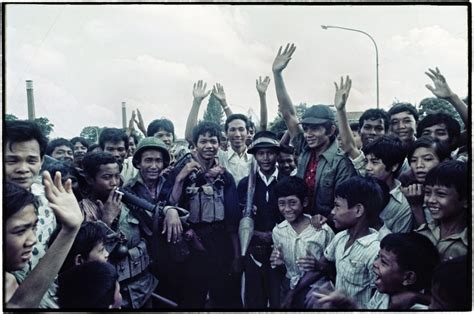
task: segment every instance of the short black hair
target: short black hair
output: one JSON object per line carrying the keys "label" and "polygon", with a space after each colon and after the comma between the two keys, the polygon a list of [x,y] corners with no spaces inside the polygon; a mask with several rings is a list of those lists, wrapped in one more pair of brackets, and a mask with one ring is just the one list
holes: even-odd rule
{"label": "short black hair", "polygon": [[281,149],[280,151],[281,153],[292,154],[293,156],[294,152],[294,147],[292,146],[287,145],[283,144],[280,144]]}
{"label": "short black hair", "polygon": [[197,125],[193,128],[192,135],[194,145],[197,145],[198,140],[200,135],[204,135],[208,132],[211,137],[216,135],[219,144],[220,144],[221,130],[220,126],[217,124],[213,122],[206,121],[202,121]]}
{"label": "short black hair", "polygon": [[32,204],[36,206],[37,203],[34,195],[29,191],[13,183],[8,182],[4,181],[4,202],[3,206],[5,215],[4,219],[8,220],[12,216],[21,210],[28,205]]}
{"label": "short black hair", "polygon": [[76,266],[58,276],[58,287],[57,294],[60,308],[101,308],[106,309],[114,303],[114,298],[118,276],[117,272],[114,266],[109,263],[94,261]]}
{"label": "short black hair", "polygon": [[62,145],[69,147],[73,152],[74,150],[74,148],[72,143],[66,139],[64,138],[57,138],[50,141],[47,146],[45,154],[49,156],[52,156],[52,154],[55,148],[59,146],[64,146]]}
{"label": "short black hair", "polygon": [[347,202],[348,208],[351,208],[357,204],[362,204],[364,207],[366,215],[370,223],[377,218],[384,207],[386,200],[386,198],[378,180],[374,178],[369,177],[353,176],[336,186],[335,193],[335,197],[339,197],[345,199]]}
{"label": "short black hair", "polygon": [[410,145],[407,154],[407,158],[409,162],[413,155],[416,149],[423,147],[426,148],[433,148],[435,153],[439,160],[441,162],[450,158],[451,154],[450,148],[444,143],[435,138],[433,138],[430,136],[422,136]]}
{"label": "short black hair", "polygon": [[123,141],[125,146],[125,150],[127,150],[129,145],[129,141],[128,136],[124,130],[116,128],[104,128],[101,132],[99,136],[99,145],[103,151],[104,149],[106,141],[107,142],[118,143],[122,141]]}
{"label": "short black hair", "polygon": [[354,123],[350,123],[350,129],[354,132],[358,132],[359,130],[359,123],[357,122],[352,122]]}
{"label": "short black hair", "polygon": [[70,142],[73,146],[78,142],[79,142],[84,146],[87,148],[89,148],[90,143],[85,138],[81,137],[75,137],[71,139]]}
{"label": "short black hair", "polygon": [[439,262],[439,255],[438,251],[431,241],[426,237],[413,231],[408,233],[392,233],[385,236],[380,243],[380,248],[393,253],[396,257],[397,263],[402,271],[413,271],[416,275],[416,282],[407,288],[412,291],[418,291],[422,289],[429,289],[431,285],[431,280],[434,269]]}
{"label": "short black hair", "polygon": [[242,114],[232,114],[227,117],[224,126],[225,131],[227,134],[229,123],[235,120],[240,120],[244,121],[247,132],[250,129],[251,125],[250,126],[250,121],[247,116],[246,116]]}
{"label": "short black hair", "polygon": [[6,137],[5,140],[4,145],[9,145],[9,149],[12,150],[12,144],[34,140],[38,142],[40,150],[40,157],[42,158],[45,154],[46,148],[48,144],[48,140],[38,123],[32,121],[18,120],[13,121],[5,121],[5,133]]}
{"label": "short black hair", "polygon": [[391,119],[392,115],[407,111],[408,112],[413,116],[416,122],[418,121],[419,117],[418,111],[416,109],[412,104],[403,102],[398,102],[400,103],[396,103],[389,109],[388,114]]}
{"label": "short black hair", "polygon": [[404,160],[406,156],[406,151],[404,146],[401,140],[397,137],[393,135],[384,135],[377,138],[363,147],[362,149],[365,155],[373,154],[376,158],[381,159],[387,171],[389,171],[394,165],[398,164],[398,167],[394,174],[394,177],[398,176],[399,171],[402,167]]}
{"label": "short black hair", "polygon": [[470,275],[468,269],[471,265],[468,261],[467,256],[463,255],[441,263],[435,268],[432,280],[433,289],[437,289],[438,295],[447,306],[444,310],[471,310],[471,303],[470,299],[471,291],[469,281],[468,279]]}
{"label": "short black hair", "polygon": [[304,200],[308,195],[308,188],[305,182],[302,178],[295,176],[287,176],[278,181],[274,188],[274,192],[277,198],[281,197],[294,196],[298,197],[302,204]]}
{"label": "short black hair", "polygon": [[359,130],[362,129],[365,120],[374,120],[381,119],[383,120],[384,128],[385,132],[387,132],[389,128],[389,116],[385,110],[381,109],[369,109],[365,111],[364,111],[362,115],[360,116],[358,124],[359,126]]}
{"label": "short black hair", "polygon": [[468,195],[468,176],[467,167],[466,163],[461,161],[455,160],[447,160],[442,162],[430,170],[427,174],[425,180],[425,186],[432,186],[436,185],[455,188],[461,200],[467,199]]}
{"label": "short black hair", "polygon": [[156,119],[154,120],[148,125],[147,130],[147,135],[148,137],[153,136],[162,129],[168,132],[173,134],[173,142],[175,138],[175,131],[173,122],[171,120],[164,118],[160,119]]}
{"label": "short black hair", "polygon": [[107,152],[90,152],[85,155],[82,163],[83,169],[83,173],[87,176],[92,177],[90,178],[95,178],[100,169],[101,164],[102,165],[116,163],[119,167],[119,171],[122,172],[122,165],[119,164],[113,155]]}
{"label": "short black hair", "polygon": [[451,148],[453,149],[455,148],[460,137],[460,125],[458,121],[446,113],[439,112],[437,113],[429,114],[422,119],[417,125],[417,137],[421,137],[423,132],[425,128],[430,127],[434,125],[441,124],[445,124],[447,131],[449,137],[451,141],[454,140]]}

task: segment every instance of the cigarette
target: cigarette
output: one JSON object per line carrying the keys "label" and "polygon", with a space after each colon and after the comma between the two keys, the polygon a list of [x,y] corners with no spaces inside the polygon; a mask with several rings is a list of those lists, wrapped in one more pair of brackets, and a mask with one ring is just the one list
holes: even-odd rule
{"label": "cigarette", "polygon": [[116,193],[123,196],[124,194],[124,193],[117,189],[116,191],[115,189],[115,193]]}

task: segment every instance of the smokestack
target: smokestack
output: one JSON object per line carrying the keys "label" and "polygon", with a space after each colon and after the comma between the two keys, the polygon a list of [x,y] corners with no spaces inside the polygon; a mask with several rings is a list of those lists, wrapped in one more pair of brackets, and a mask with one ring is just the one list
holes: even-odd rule
{"label": "smokestack", "polygon": [[127,129],[127,125],[126,110],[126,102],[122,102],[122,123],[123,129]]}
{"label": "smokestack", "polygon": [[33,85],[33,81],[31,80],[26,80],[27,101],[28,113],[28,120],[33,121],[35,118],[35,107],[34,102]]}

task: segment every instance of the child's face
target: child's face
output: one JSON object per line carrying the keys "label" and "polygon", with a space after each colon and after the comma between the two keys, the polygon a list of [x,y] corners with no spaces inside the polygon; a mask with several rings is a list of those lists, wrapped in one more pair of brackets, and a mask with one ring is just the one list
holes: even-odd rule
{"label": "child's face", "polygon": [[439,159],[436,154],[434,148],[418,147],[414,152],[410,160],[409,161],[411,169],[415,176],[418,182],[424,183],[426,175],[429,171],[440,163]]}
{"label": "child's face", "polygon": [[356,224],[357,220],[355,207],[349,208],[348,205],[347,200],[336,195],[334,202],[334,207],[331,212],[333,221],[336,228],[340,230],[349,228]]}
{"label": "child's face", "polygon": [[33,204],[29,204],[6,220],[5,229],[6,238],[5,251],[8,252],[6,260],[5,271],[12,271],[22,269],[31,258],[32,256],[33,246],[37,243],[36,231],[36,227],[38,220]]}
{"label": "child's face", "polygon": [[373,267],[377,277],[375,281],[375,285],[377,289],[380,293],[393,294],[404,290],[403,289],[404,271],[401,270],[397,262],[397,258],[395,254],[382,248],[380,249],[378,258],[374,262]]}
{"label": "child's face", "polygon": [[277,157],[277,153],[274,149],[268,148],[261,148],[256,151],[255,156],[257,162],[263,173],[268,173],[266,172],[274,171],[276,165]]}
{"label": "child's face", "polygon": [[392,176],[392,173],[386,169],[386,167],[382,160],[376,157],[372,154],[368,154],[366,157],[367,159],[366,170],[367,176],[373,177],[381,180],[385,182]]}
{"label": "child's face", "polygon": [[425,204],[430,211],[433,218],[439,220],[444,220],[455,217],[461,213],[466,205],[466,200],[460,199],[459,195],[454,187],[449,187],[437,185],[431,186],[425,186],[424,200]]}
{"label": "child's face", "polygon": [[280,197],[278,199],[278,207],[283,217],[290,223],[295,222],[303,213],[303,208],[304,206],[299,198],[295,195],[290,195],[292,196]]}
{"label": "child's face", "polygon": [[119,165],[116,163],[111,163],[109,164],[104,164],[100,165],[100,169],[97,173],[94,180],[89,180],[89,183],[92,190],[94,190],[97,195],[107,198],[111,190],[120,185],[120,174]]}
{"label": "child's face", "polygon": [[101,243],[96,244],[89,254],[86,262],[98,261],[102,262],[106,262],[108,261],[109,253],[104,246],[103,242],[99,242]]}

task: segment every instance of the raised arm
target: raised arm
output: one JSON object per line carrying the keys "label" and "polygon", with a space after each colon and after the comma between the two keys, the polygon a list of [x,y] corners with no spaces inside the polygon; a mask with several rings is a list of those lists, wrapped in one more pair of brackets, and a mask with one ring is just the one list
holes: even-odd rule
{"label": "raised arm", "polygon": [[226,98],[226,97],[223,86],[221,84],[217,83],[214,86],[212,92],[214,95],[219,101],[226,115],[226,117],[230,116],[233,113],[227,103]]}
{"label": "raised arm", "polygon": [[259,95],[260,103],[260,131],[268,130],[267,129],[268,115],[267,108],[266,95],[266,91],[268,87],[270,82],[270,79],[267,75],[263,81],[262,80],[260,76],[258,80],[256,80],[256,87]]}
{"label": "raised arm", "polygon": [[465,125],[469,124],[468,117],[468,111],[467,104],[464,103],[459,96],[452,91],[446,81],[445,77],[441,74],[440,70],[436,66],[435,70],[431,69],[427,70],[430,72],[425,72],[427,76],[431,78],[433,82],[434,87],[429,84],[424,85],[438,98],[444,99],[451,103],[455,109],[459,114]]}
{"label": "raised arm", "polygon": [[130,137],[134,130],[134,124],[136,115],[135,110],[132,110],[132,115],[129,121],[128,127],[126,131],[126,134]]}
{"label": "raised arm", "polygon": [[341,77],[340,86],[335,81],[334,85],[336,90],[334,103],[336,108],[340,135],[341,139],[342,150],[348,154],[350,158],[354,159],[359,156],[360,152],[355,143],[355,140],[347,118],[345,106],[348,98],[351,86],[351,79],[347,75],[345,83],[343,77]]}
{"label": "raised arm", "polygon": [[37,308],[42,298],[52,284],[64,261],[71,247],[83,221],[83,216],[76,199],[72,191],[72,184],[69,178],[63,187],[61,181],[61,174],[57,172],[53,181],[48,171],[44,172],[45,195],[49,201],[49,205],[53,211],[61,225],[61,229],[56,239],[43,257],[14,293],[6,305],[7,308]]}
{"label": "raised arm", "polygon": [[[142,115],[138,108],[137,107],[136,111],[138,119],[134,119],[135,123],[136,123],[139,130],[143,133],[145,137],[147,136],[147,132]],[[134,117],[133,114],[132,117]]]}
{"label": "raised arm", "polygon": [[290,135],[293,139],[298,133],[302,132],[302,130],[298,123],[299,123],[296,112],[286,88],[285,84],[283,79],[282,72],[286,67],[291,59],[292,55],[297,47],[292,44],[287,44],[284,50],[282,46],[279,48],[278,53],[273,63],[272,68],[274,79],[275,86],[277,97],[279,104],[279,109],[282,114],[284,120],[290,133]]}
{"label": "raised arm", "polygon": [[204,98],[205,98],[210,94],[210,90],[206,91],[207,84],[200,80],[198,82],[194,83],[193,88],[193,103],[187,120],[185,132],[185,139],[190,143],[192,143],[192,132],[193,128],[197,125],[198,114],[200,106]]}

